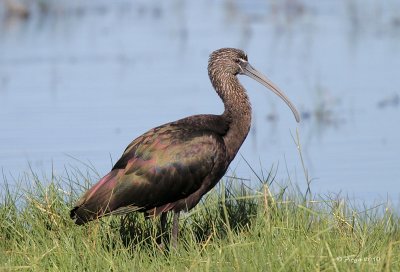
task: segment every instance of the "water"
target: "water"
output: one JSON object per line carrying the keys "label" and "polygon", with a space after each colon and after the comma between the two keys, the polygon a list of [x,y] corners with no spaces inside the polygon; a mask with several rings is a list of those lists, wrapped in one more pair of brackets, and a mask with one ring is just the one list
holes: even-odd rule
{"label": "water", "polygon": [[[239,153],[258,171],[277,167],[277,179],[283,181],[289,178],[304,189],[306,184],[299,155],[292,137],[299,133],[306,167],[312,180],[312,190],[319,194],[337,193],[368,202],[399,199],[400,154],[400,4],[395,1],[338,1],[318,3],[311,1],[251,1],[176,1],[153,1],[97,1],[93,2],[67,1],[46,2],[42,11],[33,2],[27,7],[33,12],[27,20],[11,16],[3,4],[0,13],[0,166],[7,179],[16,178],[31,167],[35,172],[63,174],[67,166],[86,168],[80,161],[91,163],[101,175],[106,174],[130,141],[152,127],[193,114],[222,112],[223,106],[209,83],[206,69],[209,52],[221,47],[236,47],[244,49],[248,54],[250,63],[283,89],[302,113],[302,122],[298,125],[286,105],[256,82],[244,77],[239,78],[248,90],[254,111],[253,128]],[[231,171],[244,178],[254,178],[253,173],[239,155],[231,165]]]}

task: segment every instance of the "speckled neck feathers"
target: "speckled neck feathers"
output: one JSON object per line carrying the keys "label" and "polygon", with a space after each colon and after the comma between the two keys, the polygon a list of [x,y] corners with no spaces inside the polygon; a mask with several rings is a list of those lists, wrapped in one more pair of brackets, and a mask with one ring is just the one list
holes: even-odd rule
{"label": "speckled neck feathers", "polygon": [[238,67],[235,63],[234,60],[242,56],[246,57],[243,51],[235,49],[224,49],[215,51],[210,57],[208,68],[209,77],[214,88],[223,101],[225,110],[221,116],[229,122],[229,128],[227,133],[224,137],[225,144],[227,149],[229,159],[232,160],[234,158],[243,142],[248,134],[251,123],[251,105],[245,89],[240,83],[237,77],[238,72]]}

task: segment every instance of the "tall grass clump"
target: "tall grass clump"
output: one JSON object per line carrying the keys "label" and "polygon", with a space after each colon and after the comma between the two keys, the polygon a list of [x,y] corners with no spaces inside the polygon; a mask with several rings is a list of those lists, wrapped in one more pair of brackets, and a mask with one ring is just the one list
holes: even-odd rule
{"label": "tall grass clump", "polygon": [[160,232],[158,220],[144,219],[142,214],[135,213],[124,216],[114,216],[100,219],[83,226],[76,226],[69,218],[69,212],[74,202],[90,184],[97,179],[77,170],[67,170],[63,175],[40,178],[32,172],[12,182],[3,177],[0,200],[0,271],[26,270],[33,271],[210,271],[400,271],[400,241],[399,216],[386,205],[356,208],[346,198],[312,195],[309,189],[304,193],[289,182],[277,182],[273,170],[266,176],[258,175],[258,186],[247,187],[246,182],[234,177],[226,178],[206,196],[198,206],[181,217],[180,223],[179,244],[177,249],[161,249],[156,241]]}

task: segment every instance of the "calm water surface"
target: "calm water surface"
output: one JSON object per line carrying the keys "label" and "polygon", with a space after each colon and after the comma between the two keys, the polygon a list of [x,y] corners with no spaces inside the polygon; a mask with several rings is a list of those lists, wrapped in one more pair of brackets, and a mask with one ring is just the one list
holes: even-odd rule
{"label": "calm water surface", "polygon": [[[92,164],[101,175],[106,174],[130,141],[152,127],[193,114],[222,112],[224,107],[210,85],[206,70],[208,55],[215,49],[228,46],[242,48],[248,53],[250,62],[283,89],[302,113],[302,122],[297,124],[287,106],[270,92],[248,78],[239,78],[249,93],[254,113],[252,130],[239,153],[258,171],[275,168],[278,181],[292,180],[304,189],[306,184],[298,151],[292,137],[299,133],[305,163],[312,181],[312,191],[323,194],[337,193],[368,202],[389,198],[397,203],[400,193],[400,3],[388,0],[384,5],[374,1],[329,1],[321,3],[310,1],[281,1],[274,5],[266,1],[165,1],[160,5],[158,1],[113,1],[78,2],[56,1],[43,13],[32,2],[32,15],[25,21],[9,15],[3,5],[0,10],[0,166],[7,181],[19,177],[31,167],[35,172],[65,175],[65,167],[86,168],[80,161]],[[241,177],[254,179],[253,173],[239,155],[231,165],[231,170]]]}

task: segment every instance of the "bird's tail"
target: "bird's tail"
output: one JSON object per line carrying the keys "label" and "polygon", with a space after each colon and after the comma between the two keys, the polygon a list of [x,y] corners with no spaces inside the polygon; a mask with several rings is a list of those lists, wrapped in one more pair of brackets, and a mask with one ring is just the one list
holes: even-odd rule
{"label": "bird's tail", "polygon": [[120,169],[115,169],[102,178],[79,199],[72,210],[70,212],[70,217],[75,220],[75,224],[82,225],[88,222],[109,214],[114,209],[112,201],[113,201],[113,192],[118,180]]}

